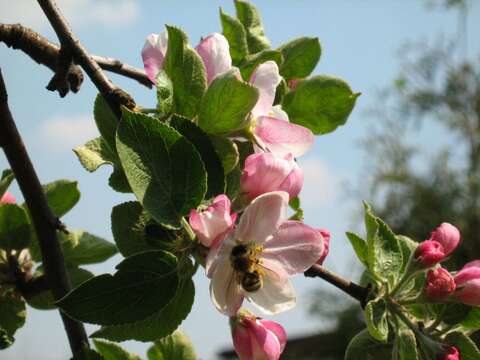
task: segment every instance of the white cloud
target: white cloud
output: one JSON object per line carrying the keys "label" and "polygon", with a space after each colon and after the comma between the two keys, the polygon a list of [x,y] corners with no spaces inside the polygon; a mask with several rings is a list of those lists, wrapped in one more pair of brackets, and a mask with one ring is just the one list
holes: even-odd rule
{"label": "white cloud", "polygon": [[[138,4],[135,0],[57,0],[58,5],[69,22],[74,26],[84,26],[94,24],[100,24],[109,27],[115,27],[124,26],[133,22],[137,19],[140,12]],[[0,0],[0,22],[7,23],[21,23],[35,29],[42,29],[49,26],[47,21],[42,11],[39,6],[35,1],[27,0]]]}
{"label": "white cloud", "polygon": [[338,177],[330,170],[324,160],[318,157],[309,157],[305,159],[300,159],[299,163],[304,175],[304,184],[300,196],[304,209],[313,210],[317,210],[335,199],[338,193],[339,181]]}
{"label": "white cloud", "polygon": [[56,116],[42,122],[39,131],[40,143],[47,146],[52,150],[60,150],[62,151],[75,148],[98,136],[99,134],[94,121],[92,117],[87,115],[72,115],[70,116]]}

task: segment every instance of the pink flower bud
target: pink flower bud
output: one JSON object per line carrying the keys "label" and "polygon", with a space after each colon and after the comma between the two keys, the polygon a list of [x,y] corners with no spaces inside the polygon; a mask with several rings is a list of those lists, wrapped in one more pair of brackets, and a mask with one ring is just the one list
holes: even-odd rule
{"label": "pink flower bud", "polygon": [[454,280],[456,285],[455,298],[459,301],[465,304],[473,306],[480,306],[480,261],[476,260],[466,264],[454,277]]}
{"label": "pink flower bud", "polygon": [[256,318],[252,315],[239,314],[236,318],[231,319],[232,335],[234,347],[236,352],[241,360],[278,360],[285,347],[287,338],[284,328],[279,324],[272,321]]}
{"label": "pink flower bud", "polygon": [[436,301],[441,302],[447,299],[455,290],[456,285],[454,280],[452,276],[446,269],[440,267],[436,269],[428,270],[427,277],[424,289],[426,297],[431,301]]}
{"label": "pink flower bud", "polygon": [[429,268],[443,260],[445,257],[445,253],[443,247],[439,242],[430,240],[426,240],[418,245],[415,251],[414,256],[418,263],[424,268]]}
{"label": "pink flower bud", "polygon": [[454,226],[448,223],[443,223],[435,229],[431,234],[431,236],[429,240],[438,242],[442,245],[444,250],[445,256],[449,255],[455,250],[458,245],[460,241],[460,233],[458,229]]}
{"label": "pink flower bud", "polygon": [[200,212],[195,209],[192,209],[189,216],[189,223],[199,240],[204,246],[209,247],[215,244],[224,233],[232,227],[236,219],[236,214],[230,214],[231,204],[229,198],[223,194],[216,197],[211,205],[206,209]]}
{"label": "pink flower bud", "polygon": [[460,354],[457,348],[452,346],[447,345],[445,346],[444,347],[444,352],[441,354],[437,355],[437,360],[460,360]]}
{"label": "pink flower bud", "polygon": [[318,229],[323,238],[323,242],[324,246],[323,252],[320,258],[317,262],[317,264],[322,265],[329,252],[329,244],[331,236],[330,232],[328,230],[324,229]]}
{"label": "pink flower bud", "polygon": [[295,161],[292,154],[288,154],[283,158],[270,153],[259,153],[248,156],[245,161],[245,164],[241,178],[241,190],[248,200],[252,200],[262,194],[274,191],[284,191],[288,193],[291,199],[298,195],[303,185],[303,175],[301,170]]}
{"label": "pink flower bud", "polygon": [[0,204],[14,204],[16,203],[16,199],[15,198],[11,193],[7,192],[6,191],[0,199]]}
{"label": "pink flower bud", "polygon": [[292,79],[288,81],[288,86],[290,89],[291,90],[295,90],[298,84],[298,82],[302,79]]}

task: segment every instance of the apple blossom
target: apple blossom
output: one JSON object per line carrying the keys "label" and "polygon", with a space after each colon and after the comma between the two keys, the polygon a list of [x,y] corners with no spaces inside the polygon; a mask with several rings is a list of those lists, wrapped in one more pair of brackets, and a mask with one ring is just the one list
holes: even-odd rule
{"label": "apple blossom", "polygon": [[244,311],[240,311],[238,315],[230,319],[233,343],[236,352],[241,360],[278,360],[285,347],[287,339],[285,330],[281,325],[275,322],[259,318]]}
{"label": "apple blossom", "polygon": [[219,311],[231,316],[235,315],[245,298],[254,304],[266,314],[274,314],[288,310],[295,306],[296,300],[295,293],[289,277],[295,274],[304,272],[318,260],[323,252],[324,245],[322,237],[318,231],[300,222],[287,220],[285,214],[289,198],[286,192],[278,191],[264,194],[256,198],[245,210],[237,227],[226,235],[219,246],[211,249],[208,255],[206,267],[207,276],[211,278],[210,291],[212,300]]}
{"label": "apple blossom", "polygon": [[251,131],[256,144],[256,151],[269,151],[283,157],[290,152],[295,158],[302,155],[313,145],[314,139],[314,135],[310,130],[302,126],[289,123],[288,116],[285,112],[278,107],[273,106],[277,86],[280,82],[281,78],[277,64],[273,61],[268,61],[259,65],[252,74],[249,82],[259,90],[259,98],[256,104],[252,110]]}
{"label": "apple blossom", "polygon": [[433,301],[438,301],[440,302],[446,300],[455,290],[456,285],[454,280],[452,276],[445,268],[439,267],[439,268],[428,270],[427,276],[424,288],[425,294],[428,300]]}
{"label": "apple blossom", "polygon": [[280,157],[270,153],[251,154],[246,159],[240,182],[241,192],[249,201],[262,194],[273,191],[284,191],[288,193],[291,199],[295,197],[299,194],[303,184],[303,175],[301,170],[294,159],[292,154],[288,154],[284,157]]}
{"label": "apple blossom", "polygon": [[236,214],[230,214],[231,203],[229,199],[225,194],[216,196],[211,205],[204,210],[199,212],[195,209],[192,209],[189,216],[189,223],[200,242],[206,247],[210,247],[218,241],[219,237],[232,227],[236,219]]}
{"label": "apple blossom", "polygon": [[[205,38],[197,45],[195,49],[203,61],[206,71],[208,85],[217,76],[230,70],[232,66],[232,62],[229,51],[229,44],[225,37],[221,34],[217,33],[213,33]],[[152,82],[156,84],[156,77],[159,71],[163,68],[163,64],[165,59],[168,46],[168,35],[165,31],[160,34],[151,34],[147,36],[145,44],[142,50],[142,57],[147,75]]]}
{"label": "apple blossom", "polygon": [[454,295],[457,300],[468,305],[475,306],[480,306],[480,260],[476,260],[468,263],[454,276],[454,280],[456,285],[456,290]]}
{"label": "apple blossom", "polygon": [[158,73],[163,67],[164,62],[167,50],[168,42],[168,36],[165,31],[160,34],[151,34],[147,36],[144,46],[141,53],[145,71],[148,77],[152,82],[152,83],[156,84],[156,77]]}
{"label": "apple blossom", "polygon": [[414,257],[419,265],[423,268],[428,268],[442,261],[446,257],[443,246],[439,242],[430,240],[426,240],[419,244],[415,250]]}
{"label": "apple blossom", "polygon": [[15,198],[11,193],[7,192],[6,191],[0,199],[0,204],[14,204],[16,203],[16,199]]}
{"label": "apple blossom", "polygon": [[317,229],[317,230],[321,235],[323,238],[324,249],[322,254],[317,262],[317,264],[322,265],[329,252],[329,246],[331,235],[329,231],[325,229]]}
{"label": "apple blossom", "polygon": [[460,233],[458,229],[454,226],[448,223],[443,223],[435,229],[431,234],[431,236],[429,240],[438,242],[442,245],[444,250],[445,256],[449,255],[455,250],[458,245],[460,241]]}

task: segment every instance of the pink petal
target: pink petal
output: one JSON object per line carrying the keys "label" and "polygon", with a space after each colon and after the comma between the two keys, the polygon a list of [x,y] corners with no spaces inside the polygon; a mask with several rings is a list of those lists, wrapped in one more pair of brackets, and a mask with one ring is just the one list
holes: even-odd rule
{"label": "pink petal", "polygon": [[217,265],[222,262],[229,261],[229,259],[232,249],[236,244],[233,237],[233,229],[232,228],[225,236],[214,243],[210,249],[207,256],[205,269],[207,277],[212,278],[214,272]]}
{"label": "pink petal", "polygon": [[465,267],[457,273],[454,277],[457,286],[461,286],[466,282],[472,280],[480,279],[480,267],[477,267],[472,266],[465,268]]}
{"label": "pink petal", "polygon": [[254,292],[246,292],[245,296],[262,311],[266,314],[272,315],[289,310],[295,306],[296,302],[296,297],[295,292],[287,274],[282,267],[277,264],[266,259],[262,259],[262,265],[264,273],[262,287],[258,290]]}
{"label": "pink petal", "polygon": [[156,77],[159,71],[162,69],[164,60],[166,55],[168,43],[167,32],[163,32],[159,35],[155,34],[151,34],[147,36],[144,46],[141,53],[145,71],[148,77],[152,82],[152,83],[156,84]]}
{"label": "pink petal", "polygon": [[323,238],[317,230],[297,221],[286,221],[280,227],[278,231],[273,237],[265,243],[264,250],[261,255],[262,259],[268,259],[269,262],[274,262],[277,266],[282,267],[285,272],[289,275],[293,275],[298,273],[302,273],[315,264],[322,254],[324,249]]}
{"label": "pink petal", "polygon": [[236,241],[245,243],[252,242],[260,245],[264,243],[269,237],[275,233],[285,218],[285,211],[288,206],[289,196],[284,192],[278,191],[264,194],[254,199],[244,212],[240,220],[235,236]]}
{"label": "pink petal", "polygon": [[256,117],[268,114],[271,109],[274,102],[276,89],[281,80],[281,78],[277,64],[273,61],[267,61],[267,62],[260,64],[253,72],[249,82],[259,89],[259,98],[256,105],[252,110],[253,117]]}
{"label": "pink petal", "polygon": [[461,236],[459,230],[454,226],[448,223],[443,223],[435,229],[431,234],[431,236],[429,240],[436,241],[442,245],[444,249],[446,257],[454,251],[458,245],[460,241]]}
{"label": "pink petal", "polygon": [[266,116],[262,116],[257,119],[254,130],[254,133],[257,138],[260,138],[264,145],[273,153],[279,156],[284,156],[290,153],[295,157],[298,157],[302,155],[313,145],[314,139],[313,133],[308,129],[299,125],[289,123],[285,121]]}
{"label": "pink petal", "polygon": [[235,327],[232,335],[234,347],[235,350],[240,359],[241,360],[248,360],[253,359],[252,346],[252,341],[249,330],[241,324],[240,324]]}
{"label": "pink petal", "polygon": [[200,42],[195,49],[202,59],[206,68],[208,85],[217,76],[230,70],[232,66],[232,60],[229,51],[229,44],[225,37],[222,34],[214,33],[207,37]]}
{"label": "pink petal", "polygon": [[284,328],[278,323],[269,320],[263,319],[257,320],[259,322],[269,331],[273,333],[277,338],[280,344],[280,350],[282,353],[284,349],[287,341],[287,335]]}
{"label": "pink petal", "polygon": [[291,155],[289,154],[283,158],[270,153],[261,153],[259,154],[253,154],[247,157],[240,181],[242,192],[248,199],[252,199],[264,193],[274,191],[283,191],[288,192],[291,198],[295,197],[299,193],[303,183],[303,177],[300,169]]}
{"label": "pink petal", "polygon": [[230,316],[234,316],[240,308],[244,298],[241,292],[241,288],[237,282],[235,274],[231,266],[230,261],[221,261],[216,267],[210,283],[210,293],[213,303],[220,312]]}
{"label": "pink petal", "polygon": [[14,204],[16,203],[16,199],[15,198],[11,193],[7,191],[3,195],[0,199],[0,204]]}
{"label": "pink petal", "polygon": [[287,113],[282,109],[281,105],[275,105],[270,109],[269,116],[270,116],[276,119],[285,121],[289,122],[289,118]]}
{"label": "pink petal", "polygon": [[250,332],[252,347],[252,359],[262,359],[275,360],[279,359],[281,352],[281,347],[280,343],[275,334],[269,331],[257,320],[244,319],[244,324]]}
{"label": "pink petal", "polygon": [[479,267],[480,269],[480,260],[474,260],[469,262],[463,266],[463,269],[471,267]]}

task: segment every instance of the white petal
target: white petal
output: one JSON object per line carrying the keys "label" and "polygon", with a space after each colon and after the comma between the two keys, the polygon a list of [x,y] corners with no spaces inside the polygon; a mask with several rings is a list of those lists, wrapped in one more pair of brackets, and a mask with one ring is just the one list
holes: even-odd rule
{"label": "white petal", "polygon": [[208,83],[210,83],[215,77],[228,71],[232,66],[232,62],[229,50],[229,45],[227,39],[222,34],[214,33],[207,37],[200,42],[195,49],[202,59],[206,69]]}
{"label": "white petal", "polygon": [[272,315],[292,309],[296,304],[296,298],[295,291],[291,283],[287,274],[278,266],[265,260],[262,264],[264,268],[265,274],[263,278],[263,285],[258,291],[245,293],[249,301],[256,305],[261,311],[268,315]]}
{"label": "white petal", "polygon": [[252,242],[261,245],[271,237],[285,220],[289,197],[288,193],[281,191],[277,191],[264,194],[253,200],[241,217],[235,236],[237,242],[247,243]]}
{"label": "white petal", "polygon": [[234,271],[228,259],[220,263],[215,268],[210,285],[210,294],[214,304],[219,311],[230,316],[235,316],[243,301],[243,297],[240,286],[237,281]]}
{"label": "white petal", "polygon": [[273,61],[268,61],[261,64],[256,68],[251,77],[250,83],[259,89],[259,98],[256,105],[252,110],[252,115],[256,117],[268,114],[272,107],[275,99],[276,88],[280,82],[281,78],[277,64]]}
{"label": "white petal", "polygon": [[281,105],[274,105],[270,110],[270,116],[277,119],[282,120],[289,122],[289,118],[287,113],[282,109]]}

